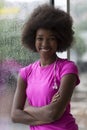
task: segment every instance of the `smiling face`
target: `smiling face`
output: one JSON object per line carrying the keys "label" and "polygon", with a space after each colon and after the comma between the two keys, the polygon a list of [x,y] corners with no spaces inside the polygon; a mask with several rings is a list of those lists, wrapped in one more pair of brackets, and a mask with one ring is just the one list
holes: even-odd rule
{"label": "smiling face", "polygon": [[40,54],[40,57],[49,58],[53,58],[51,57],[55,56],[57,49],[57,41],[55,36],[53,32],[49,30],[45,29],[38,29],[38,32],[37,30],[36,35],[35,44],[37,52]]}

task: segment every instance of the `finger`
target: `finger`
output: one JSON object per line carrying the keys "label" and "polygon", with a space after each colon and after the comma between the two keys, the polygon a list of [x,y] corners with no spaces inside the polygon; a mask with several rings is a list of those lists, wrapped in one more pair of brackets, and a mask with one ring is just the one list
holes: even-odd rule
{"label": "finger", "polygon": [[60,97],[60,94],[55,94],[53,98],[57,98]]}
{"label": "finger", "polygon": [[51,101],[52,103],[57,101],[57,99],[55,99]]}
{"label": "finger", "polygon": [[60,95],[57,95],[53,97],[52,100],[53,101],[57,101],[59,99]]}

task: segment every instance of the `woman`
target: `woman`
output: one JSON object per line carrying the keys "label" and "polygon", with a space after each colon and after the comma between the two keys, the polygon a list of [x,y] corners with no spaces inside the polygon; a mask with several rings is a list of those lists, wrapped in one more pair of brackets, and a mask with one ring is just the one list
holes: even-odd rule
{"label": "woman", "polygon": [[[77,67],[74,62],[64,59],[59,58],[56,54],[56,52],[62,52],[67,50],[72,45],[73,37],[74,31],[73,33],[72,24],[73,24],[71,16],[65,12],[60,9],[58,9],[48,5],[43,5],[38,7],[37,7],[31,15],[28,20],[25,24],[24,29],[22,35],[22,43],[23,45],[31,50],[38,52],[40,56],[40,59],[31,64],[27,66],[26,66],[20,70],[18,78],[17,87],[14,98],[11,115],[14,122],[22,123],[30,125],[30,129],[33,130],[78,130],[78,126],[76,123],[74,118],[71,113],[70,108],[70,102],[75,86],[79,84],[78,70]],[[26,98],[28,101],[29,106],[25,107]]]}

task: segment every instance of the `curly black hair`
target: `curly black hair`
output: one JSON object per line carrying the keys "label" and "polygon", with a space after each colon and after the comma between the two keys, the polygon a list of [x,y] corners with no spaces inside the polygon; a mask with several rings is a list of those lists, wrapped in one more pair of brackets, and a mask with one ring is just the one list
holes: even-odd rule
{"label": "curly black hair", "polygon": [[73,22],[72,17],[66,12],[58,8],[56,8],[50,5],[45,4],[43,5],[42,5],[36,8],[31,15],[25,24],[23,29],[22,36],[22,44],[32,50],[36,52],[35,43],[35,39],[37,30],[41,28],[46,29],[53,31],[56,36],[58,43],[58,47],[57,52],[61,52],[65,51],[71,46],[73,42],[72,42],[74,38],[74,32],[72,28]]}

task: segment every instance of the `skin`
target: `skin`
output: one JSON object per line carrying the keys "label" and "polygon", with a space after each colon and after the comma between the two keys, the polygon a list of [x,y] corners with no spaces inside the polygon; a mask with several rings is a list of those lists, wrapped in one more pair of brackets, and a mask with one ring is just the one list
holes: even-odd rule
{"label": "skin", "polygon": [[40,56],[41,66],[49,65],[50,64],[56,60],[56,53],[55,55],[57,48],[57,41],[55,36],[51,31],[43,29],[38,29],[40,30],[37,30],[36,36],[36,40],[35,44],[37,51],[38,52]]}
{"label": "skin", "polygon": [[[72,74],[68,74],[64,76],[63,76],[61,80],[59,92],[54,95],[51,102],[48,105],[40,107],[34,107],[30,105],[29,106],[25,108],[26,96],[26,91],[27,83],[22,79],[20,75],[18,76],[17,87],[14,97],[14,99],[11,114],[12,120],[15,122],[31,125],[36,125],[47,124],[55,121],[59,119],[60,119],[64,112],[67,105],[70,101],[71,97],[73,93],[74,88],[76,84],[76,75]],[[55,35],[49,30],[43,29],[38,29],[36,35],[35,44],[37,51],[38,52],[40,56],[40,60],[41,66],[45,66],[50,64],[54,62],[56,59],[56,51],[58,46]]]}

